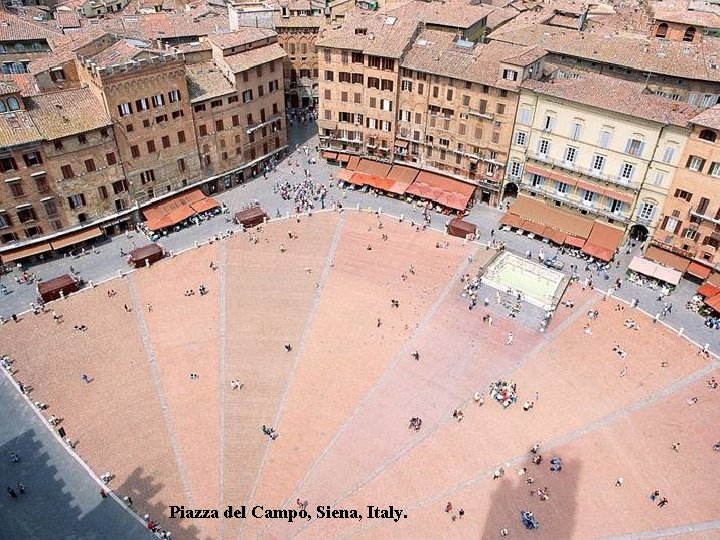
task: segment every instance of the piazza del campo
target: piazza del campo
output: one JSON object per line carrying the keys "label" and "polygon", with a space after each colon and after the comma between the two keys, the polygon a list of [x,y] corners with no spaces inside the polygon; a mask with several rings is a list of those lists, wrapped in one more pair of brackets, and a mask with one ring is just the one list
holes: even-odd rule
{"label": "piazza del campo", "polygon": [[0,8],[0,472],[0,540],[198,540],[366,538],[720,539],[720,3],[714,0],[117,0],[6,0]]}

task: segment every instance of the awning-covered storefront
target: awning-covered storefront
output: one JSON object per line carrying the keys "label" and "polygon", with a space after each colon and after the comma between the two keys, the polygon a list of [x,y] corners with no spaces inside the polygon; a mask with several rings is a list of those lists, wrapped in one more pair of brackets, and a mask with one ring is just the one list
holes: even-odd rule
{"label": "awning-covered storefront", "polygon": [[635,256],[632,260],[628,268],[628,269],[644,275],[650,277],[669,283],[673,285],[677,285],[683,275],[678,271],[667,267],[647,259]]}
{"label": "awning-covered storefront", "polygon": [[596,221],[585,245],[583,246],[582,251],[596,258],[606,261],[610,261],[624,235],[624,231],[601,222]]}
{"label": "awning-covered storefront", "polygon": [[47,242],[43,242],[35,245],[20,248],[0,254],[0,258],[3,263],[8,263],[32,256],[41,254],[49,251],[52,249],[51,244]]}
{"label": "awning-covered storefront", "polygon": [[349,154],[339,153],[338,152],[337,159],[340,163],[345,163],[349,162],[350,158]]}
{"label": "awning-covered storefront", "polygon": [[322,157],[328,160],[336,160],[338,155],[337,152],[334,152],[326,150],[321,153]]}
{"label": "awning-covered storefront", "polygon": [[686,271],[688,274],[692,275],[701,279],[705,279],[711,274],[711,269],[695,261],[691,261]]}
{"label": "awning-covered storefront", "polygon": [[355,172],[347,179],[347,183],[348,182],[355,185],[361,186],[365,185],[365,179],[367,175],[360,173],[355,173]]}
{"label": "awning-covered storefront", "polygon": [[581,248],[583,247],[585,243],[585,239],[578,237],[570,235],[567,235],[565,239],[564,244],[577,248]]}
{"label": "awning-covered storefront", "polygon": [[358,165],[360,161],[360,157],[358,156],[351,156],[349,160],[347,162],[346,168],[349,170],[353,171],[357,170]]}
{"label": "awning-covered storefront", "polygon": [[83,242],[103,235],[103,231],[98,227],[91,227],[91,228],[74,232],[56,239],[51,240],[51,245],[53,250],[61,249],[65,247]]}
{"label": "awning-covered storefront", "polygon": [[546,205],[543,201],[524,195],[519,195],[515,202],[509,207],[509,212],[517,215],[522,218],[551,227],[567,234],[578,237],[583,239],[587,239],[593,227],[593,221],[589,219],[576,215],[562,209]]}
{"label": "awning-covered storefront", "polygon": [[219,206],[216,200],[210,197],[206,197],[200,189],[196,188],[171,197],[142,209],[142,211],[146,219],[145,224],[149,230],[154,231],[164,228],[173,226],[181,222],[199,212],[203,212]]}
{"label": "awning-covered storefront", "polygon": [[715,296],[708,298],[707,297],[703,302],[717,312],[720,312],[720,294],[715,295]]}
{"label": "awning-covered storefront", "polygon": [[523,219],[516,215],[508,212],[504,214],[500,221],[500,225],[506,225],[513,228],[521,228],[524,221]]}
{"label": "awning-covered storefront", "polygon": [[341,169],[337,171],[336,176],[337,179],[343,181],[349,181],[352,176],[354,172],[348,169],[341,168]]}
{"label": "awning-covered storefront", "polygon": [[391,170],[391,165],[386,163],[367,159],[361,159],[355,170],[358,172],[381,178],[385,178]]}
{"label": "awning-covered storefront", "polygon": [[663,250],[658,247],[653,245],[648,248],[646,252],[645,257],[670,267],[682,273],[686,271],[689,265],[690,261],[685,258],[668,251]]}
{"label": "awning-covered storefront", "polygon": [[413,183],[419,172],[417,169],[410,167],[399,165],[393,165],[386,177],[393,181],[393,186],[388,191],[400,195],[404,194],[409,186]]}
{"label": "awning-covered storefront", "polygon": [[520,228],[528,232],[541,236],[546,228],[546,226],[529,220],[526,220]]}
{"label": "awning-covered storefront", "polygon": [[406,192],[416,196],[432,200],[442,205],[455,210],[464,211],[475,190],[475,186],[435,173],[427,171],[420,171],[415,180],[408,188]]}
{"label": "awning-covered storefront", "polygon": [[715,285],[706,282],[698,288],[697,293],[705,297],[711,297],[720,294],[720,287],[716,287]]}
{"label": "awning-covered storefront", "polygon": [[195,213],[200,213],[212,210],[219,207],[221,205],[214,198],[210,197],[205,198],[191,204],[190,206]]}
{"label": "awning-covered storefront", "polygon": [[557,230],[552,227],[546,227],[542,234],[543,237],[547,238],[558,245],[562,245],[565,241],[567,235],[561,231]]}
{"label": "awning-covered storefront", "polygon": [[716,273],[712,273],[707,279],[707,282],[712,284],[720,288],[720,272],[714,272]]}

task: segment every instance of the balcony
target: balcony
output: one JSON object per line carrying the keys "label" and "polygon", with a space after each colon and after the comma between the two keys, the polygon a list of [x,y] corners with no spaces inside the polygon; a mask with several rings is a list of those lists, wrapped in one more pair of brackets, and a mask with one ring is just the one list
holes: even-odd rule
{"label": "balcony", "polygon": [[468,112],[469,115],[493,121],[495,117],[494,113],[482,112],[478,110],[469,109]]}
{"label": "balcony", "polygon": [[591,169],[580,166],[577,163],[554,159],[545,154],[529,150],[526,154],[533,160],[566,170],[578,173],[623,187],[628,189],[637,190],[641,187],[638,182],[632,181],[621,177],[617,175],[608,175],[596,170]]}
{"label": "balcony", "polygon": [[266,119],[265,121],[249,125],[246,128],[246,133],[249,134],[264,126],[266,126],[277,120],[281,118],[281,114],[275,114]]}
{"label": "balcony", "polygon": [[702,213],[697,212],[697,207],[693,207],[695,208],[691,208],[689,212],[691,216],[698,218],[702,220],[707,221],[716,225],[720,225],[720,210],[714,218]]}

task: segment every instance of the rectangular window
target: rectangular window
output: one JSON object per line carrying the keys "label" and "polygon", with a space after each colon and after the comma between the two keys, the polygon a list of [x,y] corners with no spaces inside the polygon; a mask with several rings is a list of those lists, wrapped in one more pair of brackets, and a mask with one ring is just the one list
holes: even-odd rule
{"label": "rectangular window", "polygon": [[392,101],[385,99],[381,99],[380,102],[380,108],[385,111],[392,111]]}
{"label": "rectangular window", "polygon": [[179,172],[184,172],[186,167],[185,165],[185,161],[183,158],[179,158],[177,161],[177,167]]}
{"label": "rectangular window", "polygon": [[35,177],[36,186],[38,193],[47,193],[50,189],[47,179],[44,175]]}
{"label": "rectangular window", "polygon": [[206,109],[206,105],[204,104],[199,104],[194,106],[194,112],[204,112]]}
{"label": "rectangular window", "polygon": [[155,122],[156,124],[160,124],[167,121],[167,115],[165,114],[163,114],[156,117],[155,118]]}
{"label": "rectangular window", "polygon": [[52,199],[50,200],[43,201],[43,205],[45,209],[46,214],[50,217],[57,216],[58,212],[56,201]]}
{"label": "rectangular window", "polygon": [[218,131],[223,131],[224,129],[224,123],[222,119],[219,119],[215,121],[215,130]]}
{"label": "rectangular window", "polygon": [[112,183],[113,191],[114,194],[117,195],[124,192],[128,190],[128,185],[127,180],[123,179],[119,180]]}
{"label": "rectangular window", "polygon": [[240,125],[239,120],[239,115],[232,115],[232,126],[235,127],[239,126]]}
{"label": "rectangular window", "polygon": [[107,199],[108,197],[108,192],[106,186],[99,186],[98,188],[98,192],[101,199]]}
{"label": "rectangular window", "polygon": [[424,91],[424,84],[422,83],[418,83],[418,93],[419,95],[423,95]]}
{"label": "rectangular window", "polygon": [[521,173],[521,166],[520,162],[516,161],[510,161],[508,169],[508,173],[511,178],[519,178]]}
{"label": "rectangular window", "polygon": [[712,162],[709,168],[708,173],[710,175],[714,177],[720,177],[720,162]]}
{"label": "rectangular window", "polygon": [[543,155],[541,156],[546,156],[549,154],[550,150],[550,141],[547,139],[540,139],[538,143],[538,154]]}
{"label": "rectangular window", "polygon": [[334,72],[329,70],[325,70],[324,75],[324,80],[326,81],[330,81],[330,82],[334,81]]}
{"label": "rectangular window", "polygon": [[178,143],[180,143],[181,144],[186,142],[186,139],[184,131],[181,131],[177,132]]}
{"label": "rectangular window", "polygon": [[690,170],[698,172],[702,172],[703,168],[704,168],[705,160],[697,156],[690,155],[688,159],[686,166]]}
{"label": "rectangular window", "polygon": [[21,182],[17,181],[9,184],[10,189],[11,193],[14,198],[23,197],[24,193]]}
{"label": "rectangular window", "polygon": [[169,103],[174,103],[180,101],[181,98],[179,90],[173,90],[168,93]]}
{"label": "rectangular window", "polygon": [[144,184],[151,182],[155,180],[154,171],[151,169],[145,171],[140,174],[141,183]]}
{"label": "rectangular window", "polygon": [[216,100],[212,100],[210,104],[211,108],[216,108],[222,106],[222,100],[220,99]]}
{"label": "rectangular window", "polygon": [[662,162],[668,164],[673,164],[675,157],[677,149],[674,145],[669,145],[665,147],[663,154]]}
{"label": "rectangular window", "polygon": [[12,157],[6,157],[4,158],[0,158],[0,172],[6,172],[18,169],[15,159]]}
{"label": "rectangular window", "polygon": [[697,214],[704,215],[708,208],[710,201],[707,197],[702,197],[699,202],[696,211]]}
{"label": "rectangular window", "polygon": [[546,131],[550,132],[553,130],[555,122],[555,118],[554,117],[550,115],[546,115],[543,125],[543,130]]}
{"label": "rectangular window", "polygon": [[600,155],[598,154],[594,154],[591,160],[591,167],[592,171],[599,173],[603,171],[605,164],[606,160],[605,156]]}
{"label": "rectangular window", "polygon": [[408,80],[403,80],[401,83],[401,90],[403,91],[412,92],[412,81]]}
{"label": "rectangular window", "polygon": [[43,162],[39,152],[31,152],[33,153],[24,154],[23,156],[26,166],[30,167],[35,165],[42,164]]}
{"label": "rectangular window", "polygon": [[118,105],[118,111],[120,116],[122,117],[127,115],[132,114],[132,108],[130,103],[122,103]]}
{"label": "rectangular window", "polygon": [[95,161],[91,158],[84,161],[85,166],[88,173],[93,172],[96,170]]}
{"label": "rectangular window", "polygon": [[579,140],[581,136],[582,130],[582,124],[575,122],[571,124],[570,133],[569,135],[572,140]]}
{"label": "rectangular window", "polygon": [[142,98],[135,101],[135,105],[136,109],[138,112],[148,110],[149,108],[148,100],[146,98]]}
{"label": "rectangular window", "polygon": [[496,111],[498,115],[504,115],[506,107],[506,105],[501,103],[498,103],[496,106]]}
{"label": "rectangular window", "polygon": [[578,149],[575,147],[568,146],[565,150],[564,159],[565,162],[571,164],[575,164],[578,153]]}
{"label": "rectangular window", "polygon": [[627,181],[632,180],[634,173],[635,165],[628,163],[623,163],[621,166],[619,176],[621,180],[625,180]]}
{"label": "rectangular window", "polygon": [[516,131],[515,136],[515,144],[519,146],[526,146],[527,142],[527,133],[523,131]]}
{"label": "rectangular window", "polygon": [[207,134],[207,126],[204,124],[203,124],[198,127],[198,132],[200,136],[206,136]]}
{"label": "rectangular window", "polygon": [[633,156],[640,157],[642,153],[644,147],[644,143],[638,139],[632,138],[627,141],[625,149],[625,153]]}
{"label": "rectangular window", "polygon": [[381,90],[386,91],[393,91],[393,81],[391,80],[382,79],[381,84]]}
{"label": "rectangular window", "polygon": [[140,153],[139,148],[137,145],[132,145],[131,148],[131,156],[134,158],[138,158],[140,157]]}
{"label": "rectangular window", "polygon": [[74,177],[75,176],[71,166],[69,165],[63,165],[61,168],[61,172],[63,176],[64,179],[70,179]]}
{"label": "rectangular window", "polygon": [[612,134],[612,132],[607,130],[601,130],[598,145],[602,148],[608,148],[611,140]]}
{"label": "rectangular window", "polygon": [[164,100],[164,95],[162,94],[158,94],[153,96],[152,97],[151,99],[153,107],[157,107],[165,105]]}
{"label": "rectangular window", "polygon": [[556,181],[556,189],[557,193],[562,194],[566,194],[568,190],[568,184],[565,183],[560,181]]}
{"label": "rectangular window", "polygon": [[76,194],[68,197],[68,203],[71,210],[77,208],[86,206],[86,202],[84,194],[80,193],[81,194]]}
{"label": "rectangular window", "polygon": [[529,109],[525,108],[521,108],[519,111],[518,116],[518,122],[525,125],[529,125],[530,123],[531,112]]}
{"label": "rectangular window", "polygon": [[518,72],[513,70],[505,69],[503,71],[503,76],[502,74],[503,79],[513,81],[517,80],[518,74]]}
{"label": "rectangular window", "polygon": [[150,140],[146,142],[148,153],[154,153],[156,150],[155,144],[154,140]]}
{"label": "rectangular window", "polygon": [[246,103],[250,102],[253,98],[252,90],[247,90],[242,93],[243,104],[244,103]]}
{"label": "rectangular window", "polygon": [[172,119],[176,119],[180,118],[184,116],[184,112],[182,109],[175,111],[173,111],[172,114],[171,113]]}

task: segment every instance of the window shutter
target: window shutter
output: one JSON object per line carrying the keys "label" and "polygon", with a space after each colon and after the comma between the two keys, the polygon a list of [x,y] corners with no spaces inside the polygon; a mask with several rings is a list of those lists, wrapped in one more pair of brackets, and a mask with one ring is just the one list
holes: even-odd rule
{"label": "window shutter", "polygon": [[674,233],[677,234],[678,234],[681,229],[683,222],[679,220],[675,228]]}
{"label": "window shutter", "polygon": [[667,224],[669,220],[669,216],[664,216],[661,226],[661,229],[664,230],[666,229]]}

